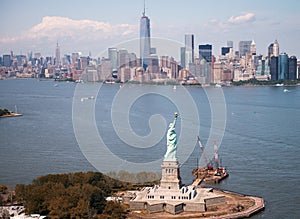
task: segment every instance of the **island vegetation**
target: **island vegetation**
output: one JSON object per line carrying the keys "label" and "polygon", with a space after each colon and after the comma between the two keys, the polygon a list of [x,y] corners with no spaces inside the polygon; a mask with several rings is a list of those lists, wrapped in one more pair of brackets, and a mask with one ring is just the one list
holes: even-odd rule
{"label": "island vegetation", "polygon": [[[153,186],[157,181],[144,184],[138,183],[131,183],[115,179],[99,172],[89,172],[85,173],[81,172],[76,173],[62,174],[50,174],[45,176],[41,176],[33,180],[32,183],[27,185],[21,184],[16,185],[13,200],[14,204],[24,205],[26,214],[36,214],[45,215],[49,218],[122,218],[126,218],[129,206],[117,201],[108,201],[105,199],[123,191],[139,189],[146,185]],[[115,175],[119,178],[129,178],[130,176],[135,178],[142,182],[141,178],[151,179],[155,174],[146,172],[142,172],[137,174],[131,174],[125,171],[122,171]],[[7,193],[7,187],[2,185],[0,192]],[[5,205],[11,204],[8,200],[7,203],[1,203]]]}
{"label": "island vegetation", "polygon": [[12,113],[7,109],[0,109],[0,116],[10,115]]}
{"label": "island vegetation", "polygon": [[249,86],[266,85],[275,85],[280,84],[289,86],[294,85],[298,85],[296,84],[300,83],[300,80],[270,80],[264,81],[258,80],[255,78],[253,78],[248,80],[242,81],[233,81],[232,84],[234,86],[242,86],[240,85]]}

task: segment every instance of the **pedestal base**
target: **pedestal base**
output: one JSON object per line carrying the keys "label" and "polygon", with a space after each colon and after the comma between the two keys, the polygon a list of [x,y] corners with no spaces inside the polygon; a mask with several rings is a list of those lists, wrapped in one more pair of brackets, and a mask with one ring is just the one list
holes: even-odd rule
{"label": "pedestal base", "polygon": [[179,171],[179,167],[180,165],[178,161],[163,161],[163,164],[161,165],[162,171],[162,177],[160,185],[161,190],[162,189],[175,190],[179,190],[181,186],[181,180]]}

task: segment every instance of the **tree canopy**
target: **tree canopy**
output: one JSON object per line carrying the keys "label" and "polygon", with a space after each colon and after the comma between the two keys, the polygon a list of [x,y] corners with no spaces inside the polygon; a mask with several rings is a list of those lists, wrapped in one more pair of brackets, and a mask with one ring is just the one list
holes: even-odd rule
{"label": "tree canopy", "polygon": [[[19,202],[23,203],[27,214],[37,213],[42,215],[46,215],[50,218],[100,218],[108,218],[104,215],[110,215],[109,218],[122,218],[124,217],[125,211],[120,203],[116,203],[106,202],[105,198],[111,195],[115,188],[126,188],[128,184],[111,178],[99,172],[89,172],[85,173],[79,172],[80,173],[60,174],[52,174],[39,177],[33,180],[32,184],[27,185],[19,184],[16,187],[16,197]],[[112,207],[107,205],[113,205],[116,211],[111,211]],[[115,217],[112,217],[112,215],[119,215]]]}

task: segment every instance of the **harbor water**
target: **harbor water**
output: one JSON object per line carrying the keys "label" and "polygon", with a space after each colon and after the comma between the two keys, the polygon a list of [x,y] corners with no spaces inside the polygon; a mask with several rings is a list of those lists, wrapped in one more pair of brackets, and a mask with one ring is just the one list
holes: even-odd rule
{"label": "harbor water", "polygon": [[[252,217],[255,218],[299,218],[300,198],[300,101],[300,86],[288,87],[259,86],[255,87],[234,87],[212,88],[190,87],[182,88],[178,85],[175,93],[180,89],[187,89],[196,104],[200,120],[200,137],[205,145],[209,135],[212,115],[205,89],[223,89],[226,105],[226,125],[223,139],[220,144],[219,155],[222,160],[222,165],[226,167],[229,173],[229,177],[214,187],[250,195],[264,197],[266,210]],[[52,173],[66,173],[82,171],[98,171],[84,155],[77,141],[74,132],[72,118],[73,108],[73,99],[77,84],[70,82],[41,81],[36,79],[9,79],[0,81],[0,108],[6,108],[14,112],[17,105],[18,113],[23,113],[22,117],[0,119],[0,184],[11,186],[22,183],[29,184],[35,177]],[[123,159],[140,163],[162,158],[165,151],[165,137],[155,146],[149,149],[149,153],[137,153],[122,141],[115,132],[111,120],[111,109],[114,97],[121,88],[118,84],[102,86],[97,96],[87,97],[81,101],[95,101],[96,114],[95,118],[97,127],[105,143],[110,146],[112,152]],[[173,102],[152,92],[164,89],[173,89],[173,86],[145,85],[139,87],[149,93],[138,99],[131,108],[129,117],[132,129],[139,135],[146,135],[150,132],[148,120],[152,115],[157,114],[169,119],[177,109]],[[196,162],[201,154],[195,135],[195,146],[193,151],[185,162],[181,166],[181,174],[183,183],[188,184],[192,182],[192,169],[196,167]],[[83,84],[79,86],[99,86],[99,84]],[[126,171],[126,165],[121,167]],[[285,88],[289,92],[282,92]]]}

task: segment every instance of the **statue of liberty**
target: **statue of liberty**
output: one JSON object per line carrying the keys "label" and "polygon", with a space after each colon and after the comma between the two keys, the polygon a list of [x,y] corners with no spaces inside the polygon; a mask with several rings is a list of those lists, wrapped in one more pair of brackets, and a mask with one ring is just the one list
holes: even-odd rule
{"label": "statue of liberty", "polygon": [[178,115],[177,111],[176,113],[175,111],[175,117],[173,123],[171,123],[169,124],[169,128],[167,132],[167,149],[166,153],[164,157],[164,161],[177,161],[176,155],[177,145],[177,136],[175,131],[175,127]]}

